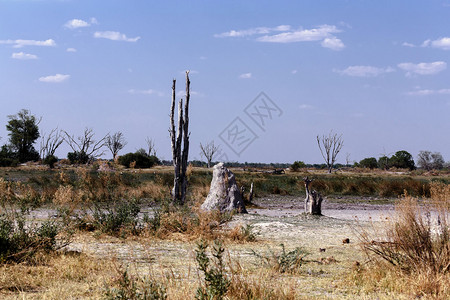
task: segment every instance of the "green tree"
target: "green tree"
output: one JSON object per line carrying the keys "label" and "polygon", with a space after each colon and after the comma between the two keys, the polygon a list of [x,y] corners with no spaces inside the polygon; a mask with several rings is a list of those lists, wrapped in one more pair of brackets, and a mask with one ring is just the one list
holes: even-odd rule
{"label": "green tree", "polygon": [[376,159],[377,158],[371,157],[363,159],[359,162],[359,166],[363,168],[368,168],[373,169],[378,167],[378,163]]}
{"label": "green tree", "polygon": [[26,109],[23,109],[15,115],[8,115],[9,120],[6,128],[9,132],[9,141],[12,149],[20,162],[24,162],[28,161],[33,160],[35,161],[39,159],[39,153],[35,149],[33,145],[40,135],[38,125],[40,121]]}
{"label": "green tree", "polygon": [[400,150],[402,151],[397,151],[389,160],[390,165],[397,168],[406,168],[411,170],[415,169],[415,164],[412,155],[408,152],[404,150]]}
{"label": "green tree", "polygon": [[306,164],[302,161],[295,161],[290,167],[291,170],[295,172],[299,171],[301,169],[306,167]]}
{"label": "green tree", "polygon": [[378,159],[378,168],[385,170],[389,169],[391,167],[390,164],[390,158],[388,156],[384,155]]}

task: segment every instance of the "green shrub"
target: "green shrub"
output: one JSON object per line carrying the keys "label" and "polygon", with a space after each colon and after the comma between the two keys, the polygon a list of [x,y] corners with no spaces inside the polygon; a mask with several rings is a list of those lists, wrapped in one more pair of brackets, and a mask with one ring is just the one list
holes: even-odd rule
{"label": "green shrub", "polygon": [[3,145],[1,148],[0,153],[0,167],[16,167],[19,163],[19,161],[16,154],[12,151],[11,147],[7,145]]}
{"label": "green shrub", "polygon": [[299,171],[301,169],[306,167],[306,164],[302,161],[295,161],[290,167],[291,170],[295,172]]}
{"label": "green shrub", "polygon": [[128,168],[133,163],[135,168],[150,168],[159,163],[158,157],[154,156],[149,156],[143,153],[139,152],[134,152],[136,153],[129,153],[119,157],[118,162],[122,165]]}
{"label": "green shrub", "polygon": [[378,163],[376,159],[377,158],[371,157],[370,158],[366,158],[360,161],[359,164],[360,167],[365,168],[373,169],[378,167]]}
{"label": "green shrub", "polygon": [[295,273],[299,271],[300,266],[304,263],[303,258],[309,254],[301,248],[299,246],[293,250],[286,252],[284,244],[280,244],[282,251],[278,254],[270,250],[270,255],[263,255],[259,254],[252,250],[255,256],[261,259],[262,263],[280,273]]}
{"label": "green shrub", "polygon": [[230,280],[226,277],[225,268],[223,261],[223,254],[225,250],[222,246],[221,242],[216,240],[213,249],[212,255],[214,258],[214,266],[211,266],[211,261],[206,252],[208,246],[207,242],[202,240],[197,244],[196,255],[196,260],[198,264],[198,269],[204,274],[204,283],[197,289],[196,298],[201,300],[212,299],[221,300],[227,292],[230,285]]}
{"label": "green shrub", "polygon": [[89,155],[82,151],[80,152],[77,151],[73,152],[69,152],[67,156],[71,164],[86,164],[88,163],[90,159]]}
{"label": "green shrub", "polygon": [[412,155],[406,151],[402,150],[403,151],[397,151],[389,160],[389,165],[397,168],[401,168],[413,170],[415,169],[415,164]]}
{"label": "green shrub", "polygon": [[18,212],[13,215],[7,214],[0,215],[0,262],[8,262],[12,261],[19,262],[31,257],[39,251],[54,251],[57,249],[56,244],[56,236],[60,231],[60,227],[53,221],[49,220],[44,222],[38,226],[25,226],[25,221],[24,212]]}
{"label": "green shrub", "polygon": [[128,201],[116,204],[112,207],[101,208],[97,205],[94,207],[94,211],[93,215],[94,219],[94,226],[103,232],[110,234],[116,234],[122,231],[127,231],[133,233],[137,233],[139,224],[138,219],[138,215],[140,211],[140,208],[137,201]]}
{"label": "green shrub", "polygon": [[130,300],[163,300],[167,298],[166,290],[164,286],[152,280],[133,277],[128,274],[127,270],[122,272],[120,277],[118,281],[118,288],[107,288],[105,294],[105,299],[118,300]]}
{"label": "green shrub", "polygon": [[58,162],[58,158],[56,156],[52,155],[47,155],[43,161],[43,163],[47,165],[52,169],[53,169],[56,162]]}

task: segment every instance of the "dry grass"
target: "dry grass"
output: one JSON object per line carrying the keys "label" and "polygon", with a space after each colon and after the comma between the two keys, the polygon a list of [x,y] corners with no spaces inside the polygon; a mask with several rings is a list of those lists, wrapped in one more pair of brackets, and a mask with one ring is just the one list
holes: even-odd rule
{"label": "dry grass", "polygon": [[17,264],[5,264],[0,266],[0,298],[5,299],[15,299],[19,298],[28,299],[48,299],[101,298],[103,294],[103,290],[105,285],[110,283],[112,279],[110,274],[114,274],[114,265],[111,261],[92,258],[82,254],[69,254],[59,254],[47,255],[42,263],[37,265]]}
{"label": "dry grass", "polygon": [[371,261],[366,267],[355,270],[354,277],[356,283],[370,289],[378,288],[403,293],[407,293],[413,296],[441,299],[450,299],[450,229],[448,221],[450,213],[449,185],[433,184],[431,188],[432,198],[420,204],[416,199],[406,195],[396,207],[396,215],[386,222],[376,238],[372,239],[371,235],[365,231],[361,232],[362,247]]}
{"label": "dry grass", "polygon": [[233,213],[221,213],[218,211],[207,212],[196,208],[185,208],[183,209],[170,207],[159,213],[157,217],[159,220],[159,224],[153,228],[149,228],[143,236],[152,236],[161,239],[165,239],[187,241],[191,241],[201,239],[212,240],[221,239],[239,243],[252,242],[256,240],[251,226],[246,226],[239,224],[230,229],[224,226],[232,217]]}

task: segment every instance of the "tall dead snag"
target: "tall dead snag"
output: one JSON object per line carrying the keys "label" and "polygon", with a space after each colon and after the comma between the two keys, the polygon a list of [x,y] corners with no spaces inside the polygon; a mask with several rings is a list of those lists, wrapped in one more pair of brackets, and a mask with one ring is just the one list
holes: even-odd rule
{"label": "tall dead snag", "polygon": [[186,173],[188,160],[189,144],[189,118],[188,114],[190,95],[190,89],[189,70],[186,73],[186,97],[184,105],[184,115],[183,112],[183,99],[180,99],[178,106],[178,127],[176,130],[174,118],[176,90],[176,79],[173,80],[172,91],[172,100],[170,118],[170,128],[169,130],[171,139],[172,153],[174,169],[174,186],[172,192],[173,202],[179,204],[185,203],[186,197],[187,185],[188,185]]}
{"label": "tall dead snag", "polygon": [[322,196],[318,192],[314,190],[310,192],[310,184],[313,180],[307,177],[304,178],[306,195],[305,202],[305,212],[306,214],[317,215],[322,215],[321,210],[321,204],[323,200]]}

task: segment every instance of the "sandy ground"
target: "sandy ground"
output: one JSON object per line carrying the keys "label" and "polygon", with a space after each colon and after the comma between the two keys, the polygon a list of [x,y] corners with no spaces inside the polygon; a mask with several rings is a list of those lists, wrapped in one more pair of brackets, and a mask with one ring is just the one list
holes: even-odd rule
{"label": "sandy ground", "polygon": [[[262,251],[279,247],[282,243],[288,248],[302,247],[314,253],[318,252],[318,248],[327,249],[327,256],[333,255],[344,259],[349,249],[356,252],[358,247],[357,231],[360,226],[366,226],[374,221],[381,220],[392,213],[393,206],[387,205],[351,204],[347,205],[325,202],[323,206],[323,217],[307,216],[303,214],[303,199],[289,196],[271,196],[254,201],[258,208],[248,208],[249,214],[237,215],[224,226],[231,228],[239,224],[245,225],[250,224],[259,241],[258,246],[250,245],[229,245],[231,255],[239,257],[249,257],[249,247],[258,248]],[[188,257],[192,260],[196,242],[176,241],[158,241],[152,240],[144,244],[137,242],[112,238],[100,238],[93,236],[87,238],[85,234],[82,238],[76,238],[68,249],[82,252],[99,257],[114,257],[126,263],[131,262],[141,262],[145,264],[156,260],[161,264],[173,264],[175,259],[182,257]],[[347,237],[352,243],[345,245],[342,242]]]}
{"label": "sandy ground", "polygon": [[[254,200],[255,206],[248,208],[249,214],[235,215],[225,227],[231,228],[237,225],[251,225],[257,239],[256,243],[243,243],[226,242],[225,247],[230,261],[237,262],[251,273],[261,267],[261,259],[255,255],[268,256],[281,252],[281,243],[289,251],[298,247],[308,252],[307,260],[309,261],[302,269],[302,273],[293,279],[288,276],[282,280],[294,280],[296,289],[307,299],[354,299],[342,282],[356,261],[362,262],[366,259],[360,249],[358,238],[358,232],[361,228],[370,229],[372,225],[393,213],[393,205],[383,205],[359,204],[353,198],[350,204],[344,204],[345,199],[337,203],[325,200],[323,204],[323,216],[310,216],[303,214],[303,198],[288,196],[270,196]],[[93,232],[76,235],[67,250],[82,252],[90,256],[102,258],[111,258],[123,266],[127,266],[139,275],[155,274],[151,276],[169,276],[196,286],[198,281],[197,268],[195,260],[196,241],[187,241],[183,238],[167,240],[137,238],[120,239]],[[46,218],[56,213],[55,211],[41,209],[32,213],[36,219]],[[151,208],[146,207],[142,210],[152,212]],[[343,243],[343,239],[349,239],[350,243]],[[321,263],[329,260],[333,263]]]}

